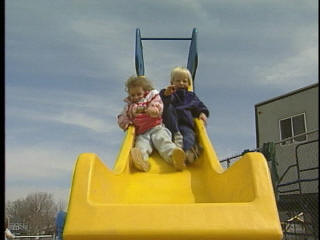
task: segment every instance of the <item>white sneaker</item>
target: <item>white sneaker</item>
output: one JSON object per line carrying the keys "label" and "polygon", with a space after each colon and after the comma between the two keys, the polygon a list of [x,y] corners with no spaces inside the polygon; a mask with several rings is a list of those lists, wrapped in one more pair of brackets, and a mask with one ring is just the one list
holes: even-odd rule
{"label": "white sneaker", "polygon": [[181,171],[186,167],[185,162],[185,154],[183,150],[184,149],[179,148],[175,148],[172,152],[171,158],[173,166],[174,166],[177,171]]}
{"label": "white sneaker", "polygon": [[143,160],[143,157],[141,152],[139,148],[132,148],[130,152],[131,157],[134,167],[139,170],[142,171],[146,172],[149,171],[150,167],[150,163],[147,161]]}

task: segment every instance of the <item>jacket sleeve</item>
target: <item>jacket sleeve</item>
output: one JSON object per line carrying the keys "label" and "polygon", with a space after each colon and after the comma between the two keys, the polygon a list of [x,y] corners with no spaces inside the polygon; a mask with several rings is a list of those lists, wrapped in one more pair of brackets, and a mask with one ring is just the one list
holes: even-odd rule
{"label": "jacket sleeve", "polygon": [[172,95],[166,96],[165,97],[164,93],[166,89],[162,89],[160,92],[160,95],[164,105],[167,105],[171,103],[172,101],[172,97],[173,97]]}
{"label": "jacket sleeve", "polygon": [[194,104],[194,108],[193,106],[191,113],[192,112],[193,117],[199,117],[200,114],[203,113],[208,117],[209,117],[209,111],[208,109],[204,104],[196,95],[197,94],[194,94],[194,98],[193,100]]}
{"label": "jacket sleeve", "polygon": [[126,130],[131,123],[132,125],[132,121],[129,119],[128,114],[128,105],[126,105],[121,113],[117,116],[117,120],[118,124],[121,129]]}
{"label": "jacket sleeve", "polygon": [[163,110],[163,103],[161,98],[159,94],[156,94],[149,104],[148,107],[150,109],[155,110],[153,111],[157,113],[151,117],[161,117]]}

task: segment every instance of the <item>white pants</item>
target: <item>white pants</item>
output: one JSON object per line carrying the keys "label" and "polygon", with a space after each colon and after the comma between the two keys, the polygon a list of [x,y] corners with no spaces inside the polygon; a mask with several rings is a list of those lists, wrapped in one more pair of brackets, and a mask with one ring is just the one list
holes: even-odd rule
{"label": "white pants", "polygon": [[153,147],[157,150],[162,158],[169,163],[171,163],[171,156],[173,149],[177,148],[177,147],[172,141],[171,134],[169,130],[162,124],[152,128],[144,133],[137,136],[136,138],[135,147],[139,148],[142,154],[145,161],[147,161],[149,157],[153,150]]}

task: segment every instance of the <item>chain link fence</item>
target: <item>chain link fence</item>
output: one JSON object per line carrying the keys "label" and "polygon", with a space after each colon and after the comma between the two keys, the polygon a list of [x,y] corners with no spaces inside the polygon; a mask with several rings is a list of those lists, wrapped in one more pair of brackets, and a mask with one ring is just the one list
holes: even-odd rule
{"label": "chain link fence", "polygon": [[[319,239],[319,202],[318,195],[319,197],[318,182],[319,177],[318,174],[319,167],[318,156],[318,139],[315,139],[296,145],[295,154],[296,165],[294,167],[297,173],[297,179],[288,183],[279,183],[278,186],[277,191],[279,195],[278,205],[279,213],[284,235],[284,239],[293,240],[306,240],[304,239],[315,240]],[[289,191],[286,195],[281,189],[287,186],[294,186],[293,191]]]}
{"label": "chain link fence", "polygon": [[[263,144],[263,147],[251,150],[246,150],[241,153],[219,161],[223,167],[228,168],[234,163],[240,159],[245,152],[260,152],[264,154],[268,162],[276,197],[280,220],[284,235],[283,240],[319,240],[319,188],[318,184],[319,180],[318,135],[318,131],[312,131],[307,141],[297,144],[292,147],[293,151],[281,152],[280,146],[282,142],[270,143]],[[288,158],[293,162],[286,163],[285,170],[279,173],[279,160],[284,157]],[[275,156],[278,152],[278,158]]]}

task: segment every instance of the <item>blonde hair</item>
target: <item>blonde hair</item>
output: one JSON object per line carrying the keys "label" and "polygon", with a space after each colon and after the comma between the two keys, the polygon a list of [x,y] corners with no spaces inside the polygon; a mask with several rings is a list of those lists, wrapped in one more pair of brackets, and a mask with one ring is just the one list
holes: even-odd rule
{"label": "blonde hair", "polygon": [[192,76],[189,70],[185,67],[176,67],[172,69],[171,73],[171,77],[170,82],[172,83],[174,79],[174,76],[178,73],[183,73],[187,75],[189,84],[190,86],[192,82]]}
{"label": "blonde hair", "polygon": [[154,89],[154,88],[150,80],[144,76],[137,76],[133,75],[127,80],[125,84],[125,88],[126,92],[128,92],[130,88],[137,87],[142,87],[144,91],[149,91]]}

